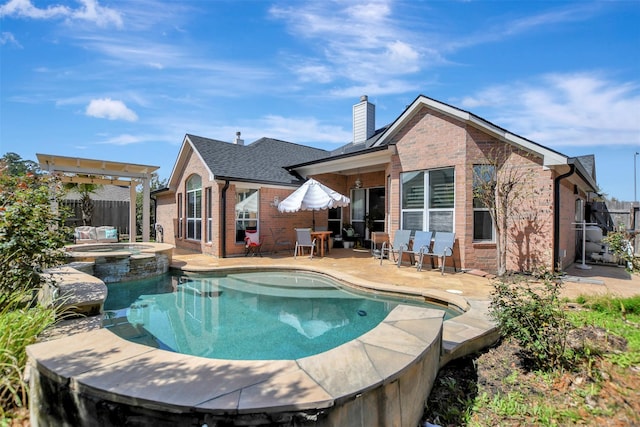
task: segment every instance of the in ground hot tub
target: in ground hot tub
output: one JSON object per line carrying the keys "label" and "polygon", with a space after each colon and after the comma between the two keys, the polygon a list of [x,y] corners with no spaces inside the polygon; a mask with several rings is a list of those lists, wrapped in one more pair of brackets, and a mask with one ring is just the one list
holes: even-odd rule
{"label": "in ground hot tub", "polygon": [[173,245],[162,243],[143,242],[145,243],[116,243],[84,244],[68,246],[66,250],[68,260],[75,268],[99,278],[106,283],[110,283],[142,279],[166,273],[170,266]]}

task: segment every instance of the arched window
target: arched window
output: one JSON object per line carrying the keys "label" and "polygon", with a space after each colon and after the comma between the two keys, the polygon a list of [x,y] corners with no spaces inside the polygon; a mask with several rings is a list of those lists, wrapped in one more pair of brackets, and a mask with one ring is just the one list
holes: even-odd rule
{"label": "arched window", "polygon": [[201,177],[197,175],[192,175],[187,181],[187,193],[186,191],[187,199],[186,201],[187,209],[186,215],[187,219],[187,239],[196,240],[201,240],[202,224],[202,182]]}

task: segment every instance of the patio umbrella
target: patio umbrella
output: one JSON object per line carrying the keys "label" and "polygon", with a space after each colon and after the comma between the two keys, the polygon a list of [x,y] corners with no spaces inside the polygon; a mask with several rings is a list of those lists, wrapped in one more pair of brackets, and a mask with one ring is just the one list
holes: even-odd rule
{"label": "patio umbrella", "polygon": [[[324,209],[348,206],[350,202],[349,198],[326,186],[311,178],[290,195],[278,204],[278,210],[281,212],[296,212],[302,210],[309,210],[314,211]],[[313,226],[315,229],[315,217],[313,217]]]}

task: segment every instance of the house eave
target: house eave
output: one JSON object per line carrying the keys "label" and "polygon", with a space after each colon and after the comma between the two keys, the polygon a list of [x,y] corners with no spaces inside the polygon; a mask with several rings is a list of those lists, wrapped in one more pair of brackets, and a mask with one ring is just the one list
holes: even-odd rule
{"label": "house eave", "polygon": [[388,146],[377,147],[351,153],[334,156],[327,158],[288,167],[287,170],[293,171],[304,177],[326,173],[330,173],[346,175],[384,170],[396,151],[395,145],[386,145]]}

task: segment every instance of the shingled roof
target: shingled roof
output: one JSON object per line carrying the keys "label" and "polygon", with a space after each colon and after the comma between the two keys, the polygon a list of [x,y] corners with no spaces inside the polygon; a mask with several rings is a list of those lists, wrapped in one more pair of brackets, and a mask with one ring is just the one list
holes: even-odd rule
{"label": "shingled roof", "polygon": [[324,150],[275,139],[263,137],[248,145],[241,145],[187,134],[186,138],[201,157],[216,179],[224,179],[272,184],[292,184],[299,185],[303,180],[298,176],[288,171],[283,167],[293,164],[316,160],[329,156],[329,152]]}

